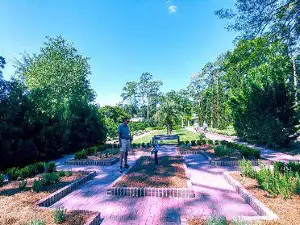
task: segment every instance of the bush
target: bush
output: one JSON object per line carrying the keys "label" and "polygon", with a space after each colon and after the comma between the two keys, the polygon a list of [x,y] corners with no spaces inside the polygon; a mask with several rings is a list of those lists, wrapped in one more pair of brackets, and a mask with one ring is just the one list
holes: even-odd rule
{"label": "bush", "polygon": [[252,165],[251,161],[245,160],[245,158],[242,159],[244,160],[239,161],[239,169],[242,175],[243,176],[253,178],[255,178],[256,172],[254,169],[253,165]]}
{"label": "bush", "polygon": [[46,173],[44,174],[40,177],[40,181],[42,185],[47,185],[54,184],[58,182],[59,182],[60,178],[59,177],[56,173]]}
{"label": "bush", "polygon": [[70,177],[68,176],[72,176],[73,172],[72,174],[72,171],[65,171],[65,176]]}
{"label": "bush", "polygon": [[45,172],[47,173],[51,173],[56,172],[56,166],[54,162],[50,162],[46,164],[45,168]]}
{"label": "bush", "polygon": [[188,141],[185,141],[185,144],[188,145],[190,144],[190,141],[186,140]]}
{"label": "bush", "polygon": [[42,185],[40,181],[35,179],[33,183],[32,190],[36,192],[40,192],[42,189]]}
{"label": "bush", "polygon": [[214,152],[216,156],[220,157],[227,156],[231,156],[233,153],[233,149],[229,148],[228,147],[224,145],[222,145],[214,147]]}
{"label": "bush", "polygon": [[37,219],[32,219],[29,224],[30,225],[46,225],[46,224],[43,220]]}
{"label": "bush", "polygon": [[59,171],[58,174],[59,177],[63,177],[67,175],[66,174],[65,171]]}
{"label": "bush", "polygon": [[194,140],[191,141],[191,146],[196,146],[196,141]]}
{"label": "bush", "polygon": [[197,140],[196,143],[199,147],[200,146],[202,145],[202,140]]}
{"label": "bush", "polygon": [[219,140],[215,140],[214,143],[216,145],[220,145],[220,141]]}
{"label": "bush", "polygon": [[3,184],[4,180],[4,176],[1,172],[0,174],[0,188]]}
{"label": "bush", "polygon": [[19,171],[19,175],[21,178],[22,179],[28,178],[29,177],[33,177],[35,175],[33,167],[29,166],[27,166],[25,167],[20,169]]}
{"label": "bush", "polygon": [[65,218],[66,210],[58,208],[59,209],[55,209],[54,214],[54,222],[60,224],[64,222],[65,220]]}
{"label": "bush", "polygon": [[8,175],[8,179],[11,180],[17,180],[17,177],[18,179],[20,173],[19,168],[15,167],[11,167],[13,168],[10,168],[6,170],[6,174]]}
{"label": "bush", "polygon": [[202,142],[203,146],[204,145],[207,143],[206,139],[203,139]]}
{"label": "bush", "polygon": [[19,184],[19,189],[21,190],[25,190],[27,183],[27,181],[26,180],[22,180]]}
{"label": "bush", "polygon": [[45,172],[45,168],[46,164],[43,162],[38,162],[34,164],[34,166],[36,174],[37,174]]}
{"label": "bush", "polygon": [[213,145],[214,144],[213,140],[207,139],[207,143],[210,145]]}
{"label": "bush", "polygon": [[226,218],[227,217],[221,216],[219,217],[214,215],[212,217],[208,219],[205,223],[205,225],[226,225],[228,224]]}

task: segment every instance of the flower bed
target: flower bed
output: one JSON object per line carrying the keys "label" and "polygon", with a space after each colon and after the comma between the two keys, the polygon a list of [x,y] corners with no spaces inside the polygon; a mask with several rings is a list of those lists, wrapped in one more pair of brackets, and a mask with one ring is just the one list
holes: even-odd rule
{"label": "flower bed", "polygon": [[191,183],[187,175],[186,171],[186,167],[183,158],[179,156],[163,156],[159,157],[159,163],[157,166],[154,162],[153,158],[146,156],[142,156],[137,161],[135,165],[129,169],[127,173],[119,178],[109,187],[107,191],[108,195],[129,196],[140,196],[138,197],[146,196],[169,197],[194,197],[194,193],[192,189]]}
{"label": "flower bed", "polygon": [[[44,208],[40,209],[36,203],[50,194],[68,185],[87,174],[83,172],[73,172],[71,173],[66,173],[67,176],[60,176],[59,181],[55,176],[45,175],[40,175],[26,180],[27,183],[20,181],[11,181],[0,188],[0,224],[26,224],[35,219],[40,219],[46,224],[55,225],[53,214],[53,210]],[[66,212],[66,220],[63,224],[74,224],[81,225],[85,223],[94,213],[80,211]],[[39,186],[39,188],[35,187],[37,179],[44,185]],[[63,172],[57,172],[58,176],[63,174]]]}

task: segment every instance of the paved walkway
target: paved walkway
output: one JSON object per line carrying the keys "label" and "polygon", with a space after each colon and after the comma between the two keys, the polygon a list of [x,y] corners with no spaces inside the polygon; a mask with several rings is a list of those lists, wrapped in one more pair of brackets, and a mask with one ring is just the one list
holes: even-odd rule
{"label": "paved walkway", "polygon": [[[225,140],[231,142],[235,142],[246,145],[253,148],[260,150],[262,158],[264,158],[271,161],[281,161],[287,163],[293,161],[299,161],[300,163],[300,155],[293,156],[279,152],[274,151],[274,150],[263,147],[255,146],[255,145],[244,142],[239,141],[237,137],[235,136],[229,136],[217,134],[209,133],[205,133],[206,137],[212,140]],[[186,129],[194,132],[197,133],[192,127],[187,127]]]}
{"label": "paved walkway", "polygon": [[[99,174],[93,179],[79,189],[73,192],[53,205],[51,207],[62,207],[67,209],[99,211],[103,220],[101,224],[105,225],[122,224],[126,225],[135,224],[181,224],[183,218],[197,216],[208,216],[212,214],[220,215],[224,215],[229,218],[240,216],[257,216],[257,213],[247,204],[243,200],[235,191],[224,179],[221,174],[225,169],[218,168],[211,166],[203,156],[199,155],[187,155],[185,158],[195,193],[196,197],[191,199],[171,198],[145,197],[111,197],[106,195],[106,187],[121,175],[118,169],[118,164],[110,167],[90,167],[68,166],[64,165],[59,161],[58,169],[89,170],[96,170]],[[160,154],[167,155],[171,155],[176,154],[174,146],[160,146]],[[129,163],[132,165],[139,156],[129,156]]]}

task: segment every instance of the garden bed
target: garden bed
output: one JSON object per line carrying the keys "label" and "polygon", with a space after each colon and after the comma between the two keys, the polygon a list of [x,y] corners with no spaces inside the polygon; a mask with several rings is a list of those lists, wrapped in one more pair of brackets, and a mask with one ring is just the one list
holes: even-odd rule
{"label": "garden bed", "polygon": [[276,197],[271,197],[267,191],[261,189],[258,184],[256,180],[246,177],[242,177],[239,172],[231,172],[230,175],[240,183],[251,193],[259,200],[272,210],[272,211],[278,215],[280,219],[276,221],[264,221],[260,223],[265,225],[282,224],[282,225],[289,224],[299,224],[300,218],[300,195],[292,195],[290,199],[285,199],[279,195]]}
{"label": "garden bed", "polygon": [[187,175],[186,170],[186,166],[182,157],[178,156],[163,156],[159,157],[159,163],[160,164],[156,165],[153,158],[148,156],[142,156],[137,161],[135,165],[129,169],[127,173],[119,178],[109,187],[107,191],[108,195],[129,196],[140,196],[175,197],[194,197],[194,192],[193,192],[191,183]]}
{"label": "garden bed", "polygon": [[[59,182],[47,186],[43,186],[40,192],[35,192],[31,190],[33,185],[34,181],[37,177],[27,179],[27,185],[22,189],[19,188],[20,181],[12,181],[0,188],[0,224],[4,224],[8,225],[13,224],[24,224],[29,223],[31,219],[41,219],[47,224],[54,224],[53,214],[53,210],[44,208],[42,209],[38,207],[37,202],[46,197],[50,194],[65,186],[70,184],[74,181],[79,179],[88,173],[82,172],[73,172],[71,176],[61,177]],[[93,214],[89,212],[77,211],[67,212],[66,216],[66,220],[64,224],[84,224],[87,219]]]}

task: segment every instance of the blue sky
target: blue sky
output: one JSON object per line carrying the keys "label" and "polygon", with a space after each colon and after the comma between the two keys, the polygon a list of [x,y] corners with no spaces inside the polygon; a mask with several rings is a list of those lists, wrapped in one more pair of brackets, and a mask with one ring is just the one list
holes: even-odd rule
{"label": "blue sky", "polygon": [[162,91],[178,90],[187,86],[191,75],[201,70],[205,63],[215,60],[218,55],[233,48],[232,41],[236,35],[223,29],[227,22],[220,19],[214,15],[214,11],[221,8],[233,8],[235,0],[94,0],[15,0],[0,0],[0,54],[6,58],[7,66],[4,72],[4,76],[7,80],[14,71],[12,66],[13,58],[18,58],[20,54],[26,51],[31,54],[38,52],[46,36],[61,36],[74,44],[81,53],[90,58],[90,62],[92,74],[90,78],[92,88],[97,92],[97,100],[101,105],[117,103],[121,100],[120,96],[122,89],[127,81],[137,80],[142,72],[150,72],[155,78],[164,81]]}

